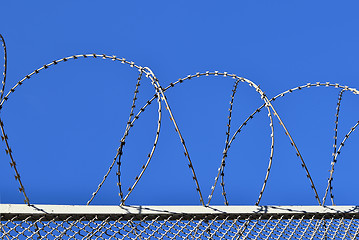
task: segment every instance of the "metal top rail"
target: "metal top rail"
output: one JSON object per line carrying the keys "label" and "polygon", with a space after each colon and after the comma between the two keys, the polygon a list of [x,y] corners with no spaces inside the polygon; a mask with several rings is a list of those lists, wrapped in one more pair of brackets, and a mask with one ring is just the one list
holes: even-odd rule
{"label": "metal top rail", "polygon": [[259,215],[263,218],[267,218],[274,215],[289,216],[295,215],[300,216],[320,218],[332,217],[333,215],[343,217],[359,217],[359,206],[211,206],[207,207],[201,206],[124,206],[64,205],[39,205],[13,204],[0,204],[0,215],[2,220],[9,219],[15,216],[22,218],[28,218],[37,219],[41,217],[50,217],[57,216],[61,218],[65,218],[72,215],[72,218],[80,218],[85,216],[90,218],[96,216],[99,218],[104,217],[112,219],[122,218],[122,219],[147,217],[147,219],[154,218],[179,218],[183,219],[190,218],[194,216],[211,218],[212,217],[220,218],[224,217],[229,218],[245,218],[250,215],[254,216]]}

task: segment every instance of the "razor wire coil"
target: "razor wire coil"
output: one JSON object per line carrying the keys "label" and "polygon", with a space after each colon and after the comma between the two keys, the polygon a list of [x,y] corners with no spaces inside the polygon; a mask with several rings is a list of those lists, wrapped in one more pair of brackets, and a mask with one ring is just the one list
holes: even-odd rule
{"label": "razor wire coil", "polygon": [[[274,129],[273,118],[277,118],[285,133],[288,137],[293,148],[308,179],[310,186],[319,205],[325,205],[326,200],[328,193],[334,206],[334,196],[332,192],[333,186],[332,186],[335,162],[337,162],[337,158],[349,137],[359,125],[358,120],[345,136],[341,143],[337,146],[338,138],[339,115],[342,98],[344,92],[350,92],[354,94],[359,94],[357,89],[338,84],[315,82],[317,83],[310,83],[290,89],[279,94],[272,98],[268,98],[264,91],[256,84],[252,81],[227,72],[212,71],[208,71],[187,76],[171,83],[167,87],[163,87],[156,76],[149,67],[143,67],[125,59],[114,56],[103,54],[84,54],[74,55],[56,60],[44,65],[25,76],[12,87],[7,94],[4,94],[7,74],[7,51],[5,41],[0,33],[0,40],[3,46],[4,60],[2,87],[0,91],[0,110],[14,93],[22,84],[41,72],[60,63],[64,63],[73,60],[91,58],[109,60],[119,62],[137,70],[139,73],[136,83],[129,115],[124,134],[121,139],[115,155],[107,171],[96,189],[87,203],[88,206],[98,193],[116,163],[118,167],[116,174],[118,178],[118,186],[121,205],[124,205],[138,183],[141,179],[152,159],[158,143],[161,128],[162,114],[162,105],[163,103],[182,145],[184,154],[187,159],[189,169],[191,173],[200,202],[204,206],[209,206],[219,179],[225,206],[229,204],[225,187],[225,169],[228,152],[234,140],[251,119],[265,107],[268,113],[271,143],[268,165],[262,187],[255,205],[259,205],[266,187],[269,177],[273,159],[274,151]],[[225,145],[221,161],[209,195],[207,204],[204,200],[203,196],[193,163],[184,138],[176,121],[165,93],[170,89],[184,82],[196,78],[209,76],[226,77],[232,78],[234,82],[229,105],[227,129],[225,135]],[[330,174],[324,196],[320,201],[317,189],[306,164],[293,138],[273,105],[273,103],[276,99],[299,90],[307,89],[313,87],[332,87],[340,89],[335,116],[335,122],[333,152],[333,158],[331,162]],[[126,142],[126,138],[129,134],[136,121],[149,105],[156,99],[158,106],[158,117],[155,138],[151,150],[147,156],[147,160],[135,178],[132,185],[127,190],[125,194],[121,179],[121,160]],[[240,126],[231,136],[232,112],[234,101],[239,83],[246,84],[256,91],[263,102]],[[23,194],[25,203],[29,205],[30,201],[26,193],[24,185],[21,179],[9,140],[8,136],[5,131],[4,124],[0,114],[1,139],[5,142],[6,152],[9,156],[11,166],[14,170],[15,174],[15,178],[19,185],[19,191]],[[135,115],[136,101],[138,97],[139,91],[143,76],[148,79],[153,87],[155,92],[152,98],[148,100],[144,106],[143,105]]]}

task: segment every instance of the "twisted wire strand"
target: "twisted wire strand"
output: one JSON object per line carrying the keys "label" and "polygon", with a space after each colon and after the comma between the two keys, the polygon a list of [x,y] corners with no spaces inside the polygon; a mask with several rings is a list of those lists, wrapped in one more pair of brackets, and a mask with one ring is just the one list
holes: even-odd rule
{"label": "twisted wire strand", "polygon": [[336,110],[335,119],[334,137],[334,141],[333,148],[334,148],[332,156],[334,157],[337,150],[337,137],[338,129],[339,117],[341,102],[343,94],[346,90],[344,89],[342,89],[339,94],[338,99]]}
{"label": "twisted wire strand", "polygon": [[[140,83],[142,77],[143,71],[141,68],[137,81],[134,93],[134,98],[133,96],[132,104],[125,132],[128,129],[130,124],[131,124],[133,115],[133,112],[136,105],[135,104],[137,99],[137,95],[139,91]],[[121,173],[120,169],[121,165],[119,160],[118,162],[118,170],[117,174],[118,178],[118,185],[120,193],[119,193],[121,200],[122,203],[123,201],[123,194],[121,184]],[[89,205],[89,204],[93,198],[97,193],[101,186],[102,186],[103,182],[90,200],[87,205]],[[121,143],[123,142],[124,144],[124,138],[120,139],[122,140]],[[122,152],[122,147],[120,151]],[[121,146],[123,146],[122,143]]]}
{"label": "twisted wire strand", "polygon": [[[270,155],[268,163],[268,166],[266,172],[265,178],[261,188],[259,196],[257,202],[254,204],[258,206],[261,200],[265,189],[268,181],[272,164],[273,160],[274,150],[274,136],[275,135],[271,134],[271,138]],[[274,131],[273,120],[271,115],[269,113],[268,116],[270,119],[270,124],[271,132],[273,133]]]}
{"label": "twisted wire strand", "polygon": [[[141,69],[137,81],[134,93],[134,96],[132,101],[132,105],[130,111],[129,117],[126,128],[125,133],[132,121],[133,113],[134,109],[136,105],[135,104],[137,99],[137,95],[139,91],[140,83],[142,77],[143,71],[143,69]],[[121,173],[120,169],[121,165],[119,160],[118,163],[118,170],[117,174],[118,178],[118,183],[119,191],[120,191],[119,195],[121,199],[121,202],[123,202],[123,194],[121,184]],[[121,146],[122,146],[120,151],[122,152],[122,148],[124,143],[125,143],[125,139],[123,137],[121,140]],[[100,185],[98,189],[93,196],[94,197],[97,193],[102,184]],[[90,200],[87,205],[91,202],[91,198]],[[123,141],[123,145],[122,143]]]}
{"label": "twisted wire strand", "polygon": [[[227,148],[230,134],[231,122],[232,117],[232,113],[234,98],[239,81],[237,78],[233,87],[231,98],[229,111],[227,128],[226,135],[225,148]],[[222,194],[223,196],[225,205],[228,205],[228,201],[226,195],[224,183],[224,171],[223,167],[225,166],[225,161],[222,160],[221,165],[219,170],[215,179],[215,185],[216,185],[220,175],[221,177]],[[214,188],[212,185],[211,190],[211,192],[208,198],[207,206],[209,206],[209,204],[212,198],[214,192]]]}
{"label": "twisted wire strand", "polygon": [[3,74],[2,87],[0,91],[0,102],[2,99],[4,94],[7,72],[7,51],[5,41],[2,35],[0,33],[0,40],[2,44],[3,48],[4,56],[4,67]]}
{"label": "twisted wire strand", "polygon": [[134,96],[132,102],[131,111],[130,109],[129,119],[127,123],[126,129],[128,128],[131,123],[133,116],[134,109],[136,106],[137,95],[139,91],[140,83],[142,77],[143,71],[143,69],[139,70],[140,72],[140,73],[137,80],[136,87],[134,92]]}
{"label": "twisted wire strand", "polygon": [[[128,134],[128,130],[127,130],[131,124],[136,101],[137,99],[137,95],[139,91],[140,83],[143,73],[143,68],[139,68],[139,73],[140,71],[137,81],[131,108],[129,116],[129,120],[128,120],[125,132],[125,136],[129,135]],[[97,189],[93,192],[91,197],[89,201],[88,200],[87,205],[89,205],[97,194],[107,178],[111,171],[116,161],[117,157],[117,155],[112,162],[108,170],[104,176],[102,180],[98,185]],[[122,190],[120,183],[120,176],[118,173],[118,185],[120,193],[119,194],[122,202],[123,199],[123,195]],[[121,140],[121,144],[117,152],[118,153],[122,152],[123,145],[125,144],[125,138],[124,136]],[[120,164],[118,167],[120,168]]]}
{"label": "twisted wire strand", "polygon": [[19,172],[17,168],[17,165],[13,157],[13,153],[8,142],[8,137],[6,133],[5,134],[4,125],[2,119],[0,118],[1,137],[1,139],[5,142],[6,146],[6,150],[5,148],[6,154],[8,154],[10,158],[10,166],[14,169],[15,175],[15,180],[17,180],[20,186],[19,189],[19,191],[23,194],[24,198],[24,202],[28,205],[30,205],[30,202],[28,197],[25,191],[25,188],[21,180],[21,178]]}
{"label": "twisted wire strand", "polygon": [[[239,81],[237,78],[233,87],[231,98],[229,111],[227,128],[226,135],[225,148],[227,148],[229,141],[231,125],[232,116],[232,112],[234,99]],[[225,163],[224,161],[221,165],[221,174],[220,172],[221,177],[222,195],[223,193],[224,201],[225,205],[229,205],[227,198],[225,189],[224,176],[224,169]],[[209,205],[209,202],[206,204]],[[210,202],[210,199],[209,200]]]}
{"label": "twisted wire strand", "polygon": [[108,55],[104,54],[82,54],[78,55],[74,55],[53,61],[47,64],[46,64],[27,75],[15,84],[0,102],[0,107],[3,107],[3,105],[9,98],[16,89],[23,84],[25,80],[30,79],[32,76],[37,74],[41,71],[49,68],[49,67],[57,65],[59,63],[66,62],[69,60],[74,60],[82,58],[98,58],[107,59],[115,61],[120,61],[121,63],[129,65],[131,67],[136,67],[139,71],[142,67],[137,65],[133,62],[129,62],[124,58],[119,58],[113,55],[113,56]]}
{"label": "twisted wire strand", "polygon": [[[331,166],[330,175],[328,179],[328,182],[325,194],[323,200],[325,202],[328,192],[332,185],[334,171],[334,167],[338,157],[341,152],[341,150],[344,146],[345,142],[347,141],[349,137],[355,130],[358,126],[359,124],[359,120],[350,130],[345,136],[343,140],[340,144],[338,149],[335,154],[332,163],[331,161]],[[335,198],[333,197],[331,196],[331,198]]]}
{"label": "twisted wire strand", "polygon": [[[334,161],[335,155],[337,151],[337,135],[338,131],[339,117],[341,102],[343,94],[345,90],[343,89],[342,89],[339,94],[337,104],[335,117],[335,121],[334,136],[333,152],[332,156],[333,156],[332,162]],[[334,196],[332,192],[332,185],[330,181],[330,185],[329,187],[332,204],[333,206],[334,204]],[[323,197],[322,205],[324,206],[325,202],[326,199]]]}

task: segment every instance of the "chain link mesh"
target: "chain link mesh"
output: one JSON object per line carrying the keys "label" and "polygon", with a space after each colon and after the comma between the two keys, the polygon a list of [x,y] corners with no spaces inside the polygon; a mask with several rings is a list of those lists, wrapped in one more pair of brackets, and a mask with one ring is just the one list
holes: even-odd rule
{"label": "chain link mesh", "polygon": [[218,206],[214,207],[192,206],[88,206],[49,205],[0,204],[1,228],[0,239],[358,239],[359,229],[359,214],[358,207],[354,206],[326,207],[310,206]]}
{"label": "chain link mesh", "polygon": [[1,239],[106,239],[357,239],[359,228],[359,220],[354,216],[329,215],[319,216],[310,214],[296,215],[277,215],[268,216],[258,215],[224,215],[208,216],[186,215],[170,215],[165,218],[158,216],[151,216],[131,215],[115,218],[110,215],[79,216],[70,216],[48,215],[39,217],[15,215],[8,219],[2,217],[1,224]]}

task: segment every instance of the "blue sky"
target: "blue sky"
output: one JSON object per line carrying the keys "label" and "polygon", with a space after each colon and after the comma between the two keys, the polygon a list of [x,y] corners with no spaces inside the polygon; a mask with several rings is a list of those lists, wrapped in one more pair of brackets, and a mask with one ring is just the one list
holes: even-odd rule
{"label": "blue sky", "polygon": [[[92,53],[114,55],[151,69],[164,87],[180,78],[199,72],[215,71],[232,73],[255,82],[270,98],[284,91],[307,83],[328,82],[359,88],[358,76],[359,34],[357,30],[359,19],[357,1],[228,1],[132,2],[108,1],[104,3],[93,1],[64,1],[53,3],[46,2],[9,1],[0,3],[0,33],[5,37],[8,54],[8,66],[6,92],[27,74],[51,61],[76,54]],[[99,59],[80,59],[60,64],[43,71],[25,82],[5,103],[1,113],[19,171],[31,203],[56,204],[85,204],[109,167],[125,130],[138,74],[136,70],[117,62]],[[192,79],[166,91],[166,96],[185,141],[199,180],[204,199],[208,196],[219,166],[224,148],[227,119],[233,79],[213,76]],[[308,167],[321,199],[324,194],[332,158],[335,114],[339,89],[315,87],[286,95],[273,103],[296,143]],[[147,170],[126,203],[147,205],[200,204],[181,144],[167,113],[163,108],[163,119],[158,146]],[[262,111],[246,125],[229,150],[225,174],[225,181],[229,204],[255,204],[261,188],[268,163],[271,145],[269,122],[266,111]],[[272,171],[261,204],[267,204],[317,204],[304,171],[279,122],[274,119],[275,143]],[[157,119],[157,104],[152,104],[138,119],[126,141],[122,167],[124,189],[128,188],[144,163],[154,141]],[[345,145],[336,165],[333,184],[335,204],[358,204],[359,193],[356,191],[359,137],[355,131]],[[263,103],[256,91],[244,83],[240,83],[234,100],[231,135],[252,112]],[[0,151],[0,202],[5,203],[23,203],[5,151]],[[342,99],[338,136],[339,143],[359,119],[356,95],[345,92]],[[114,169],[92,204],[119,204],[117,180]],[[135,113],[154,95],[154,89],[148,79],[144,78],[140,87]],[[223,204],[219,184],[211,204]]]}

